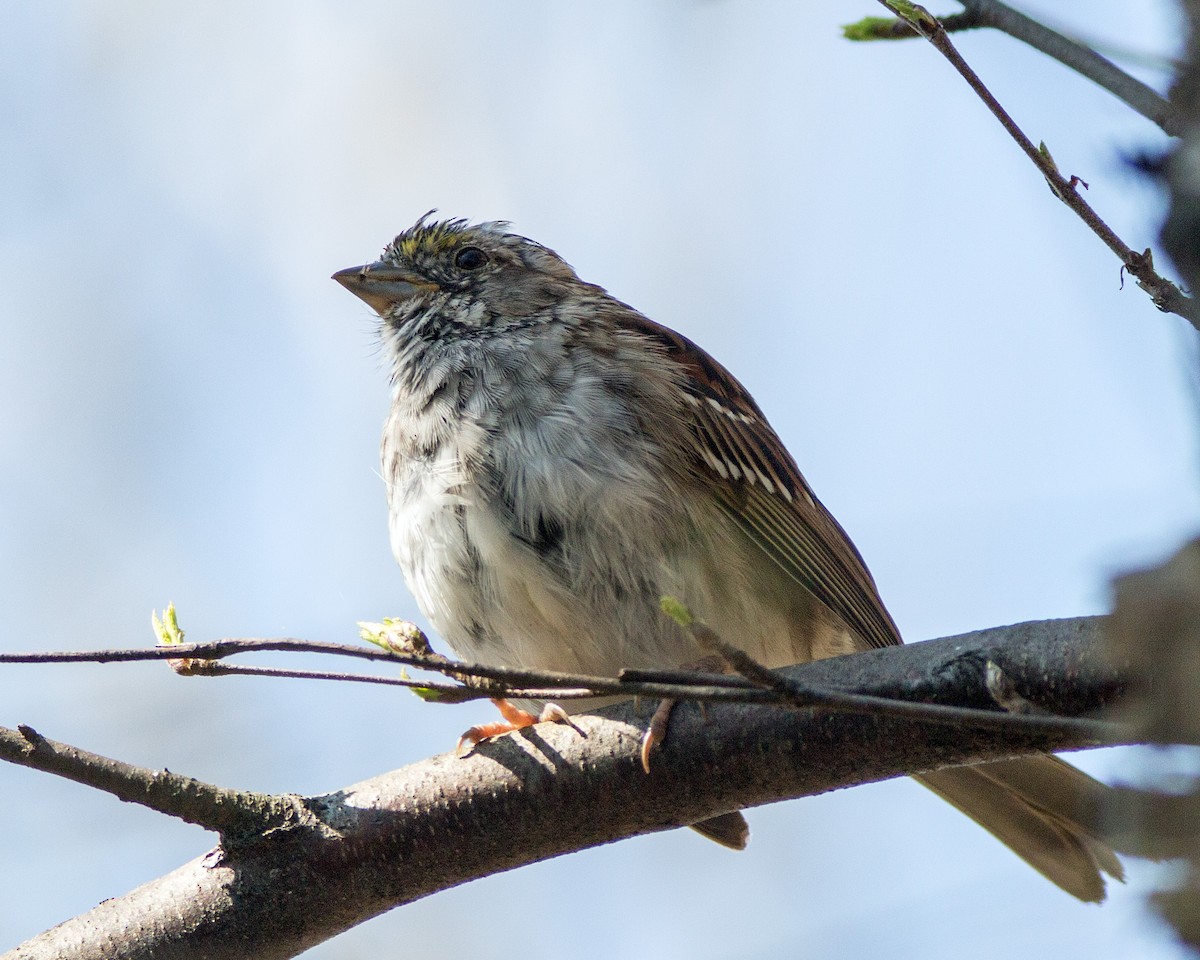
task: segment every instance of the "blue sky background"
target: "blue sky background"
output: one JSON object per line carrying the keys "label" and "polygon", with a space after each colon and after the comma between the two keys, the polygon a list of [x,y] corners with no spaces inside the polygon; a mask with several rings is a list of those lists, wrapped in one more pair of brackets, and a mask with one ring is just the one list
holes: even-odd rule
{"label": "blue sky background", "polygon": [[[499,220],[556,249],[584,276],[704,345],[745,382],[867,559],[905,636],[912,641],[1008,622],[1104,611],[1112,574],[1161,556],[1198,527],[1195,338],[1118,275],[1119,263],[1062,205],[949,67],[925,44],[848,45],[837,26],[883,9],[868,0],[562,3],[500,0],[159,4],[14,0],[0,42],[0,648],[57,649],[149,644],[149,611],[174,599],[192,639],[273,634],[352,640],[355,620],[418,614],[389,555],[376,443],[388,396],[368,310],[327,277],[370,258],[422,212]],[[738,856],[681,831],[616,844],[465,886],[381,917],[309,953],[325,960],[417,952],[424,957],[658,957],[662,960],[886,955],[928,959],[1027,956],[1176,958],[1179,954],[1141,903],[1156,869],[1139,863],[1103,909],[1078,904],[1050,886],[972,824],[907,780],[751,811],[752,847]],[[155,665],[2,668],[0,720],[123,759],[246,789],[317,794],[445,750],[487,707],[438,708],[390,690],[252,679],[184,680]],[[0,948],[153,878],[212,846],[211,835],[43,774],[0,765],[7,848],[0,876]],[[1165,144],[1158,130],[1085,81],[1005,38],[981,31],[956,42],[1027,132],[1092,187],[1086,196],[1135,249],[1152,243],[1163,202],[1121,159]],[[1043,0],[1026,8],[1133,51],[1174,52],[1180,31],[1170,2]],[[1130,776],[1135,760],[1116,752],[1079,760],[1108,777]]]}

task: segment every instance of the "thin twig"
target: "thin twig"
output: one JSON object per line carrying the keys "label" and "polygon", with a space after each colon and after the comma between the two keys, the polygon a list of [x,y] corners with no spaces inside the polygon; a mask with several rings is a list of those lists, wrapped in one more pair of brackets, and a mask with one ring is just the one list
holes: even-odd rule
{"label": "thin twig", "polygon": [[[123,662],[157,660],[189,660],[188,673],[217,675],[219,670],[212,661],[249,652],[291,652],[342,656],[411,667],[451,676],[499,682],[499,686],[479,683],[479,697],[506,695],[531,698],[552,690],[554,696],[660,696],[663,689],[676,689],[660,683],[633,684],[617,679],[556,671],[513,668],[450,660],[439,655],[410,654],[373,647],[288,638],[225,638],[215,641],[140,648],[114,648],[91,651],[65,651],[0,653],[0,663]],[[330,673],[315,673],[309,678],[355,680],[359,675],[341,675]],[[434,686],[429,682],[414,681],[396,684],[420,688]],[[706,689],[693,684],[690,689]]]}
{"label": "thin twig", "polygon": [[980,25],[992,27],[1030,45],[1100,86],[1171,136],[1180,136],[1183,129],[1182,119],[1169,101],[1152,88],[1126,73],[1109,60],[1083,44],[1062,34],[997,0],[958,0],[970,15],[977,19]]}
{"label": "thin twig", "polygon": [[[750,675],[752,686],[737,678],[679,671],[624,671],[617,679],[551,671],[518,669],[452,661],[442,657],[399,653],[368,647],[286,638],[247,638],[136,649],[0,654],[0,663],[105,662],[169,659],[195,660],[190,672],[293,677],[387,684],[432,690],[434,702],[449,703],[500,696],[536,700],[634,696],[748,704],[796,709],[819,708],[832,711],[873,714],[923,719],[940,724],[965,724],[978,729],[1083,734],[1098,743],[1111,741],[1122,735],[1118,725],[1090,719],[1052,716],[1038,717],[861,694],[843,690],[806,686],[737,656],[740,651],[714,635],[703,638]],[[388,662],[476,680],[465,686],[348,674],[217,665],[214,659],[252,651],[309,652]],[[695,629],[708,630],[701,623]]]}
{"label": "thin twig", "polygon": [[[1171,136],[1180,136],[1183,129],[1182,119],[1171,103],[1151,87],[1132,76],[1090,47],[996,0],[958,0],[967,12],[940,16],[940,23],[947,33],[984,28],[994,28],[1036,49],[1101,87]],[[845,28],[846,38],[854,40],[880,40],[909,39],[922,35],[902,16],[896,19],[866,18]]]}
{"label": "thin twig", "polygon": [[879,0],[884,6],[907,21],[950,62],[1047,180],[1056,196],[1069,206],[1122,261],[1122,272],[1127,271],[1137,279],[1139,287],[1147,292],[1158,309],[1182,316],[1200,330],[1200,319],[1195,310],[1193,301],[1182,293],[1177,286],[1155,272],[1150,250],[1139,253],[1125,244],[1080,195],[1071,179],[1063,176],[1046,151],[1035,146],[1017,125],[955,48],[938,20],[921,6],[895,0]]}
{"label": "thin twig", "polygon": [[[456,684],[399,677],[388,677],[340,672],[245,666],[205,660],[199,661],[187,672],[187,676],[221,677],[230,676],[249,676],[285,679],[320,680],[339,682],[351,682],[402,687],[432,694],[424,699],[435,699],[439,702],[461,702],[493,696],[504,695],[483,688],[473,689]],[[506,689],[500,685],[496,689]]]}
{"label": "thin twig", "polygon": [[953,726],[965,726],[981,730],[1012,731],[1020,730],[1057,735],[1085,736],[1096,744],[1120,742],[1128,736],[1129,730],[1120,724],[1088,718],[1010,713],[950,705],[901,700],[837,690],[812,688],[785,677],[786,690],[780,694],[795,708],[818,707],[825,710],[914,719]]}
{"label": "thin twig", "polygon": [[[507,696],[519,699],[577,699],[611,696],[679,697],[692,699],[769,705],[771,699],[739,678],[680,671],[645,672],[647,679],[640,679],[635,671],[624,672],[618,679],[554,671],[508,668],[384,650],[380,648],[287,638],[225,638],[215,641],[143,648],[113,648],[98,650],[0,653],[0,663],[25,663],[122,662],[160,660],[192,660],[188,674],[214,676],[238,674],[372,683],[433,690],[446,696],[438,702]],[[367,675],[222,665],[216,660],[248,652],[289,652],[333,655],[384,662],[474,679],[470,687],[404,678],[375,678]]]}
{"label": "thin twig", "polygon": [[[90,651],[60,651],[0,653],[0,664],[7,663],[123,662],[161,660],[191,660],[186,672],[216,675],[217,671],[209,662],[251,652],[288,652],[342,656],[376,662],[387,662],[443,674],[502,681],[508,684],[544,686],[550,684],[563,688],[584,686],[597,678],[567,673],[516,669],[449,660],[439,655],[412,654],[370,646],[326,642],[284,637],[280,638],[224,638],[214,641],[135,648],[113,648]],[[609,693],[619,692],[619,682],[609,680]],[[429,683],[413,682],[398,685],[424,687]],[[322,674],[320,679],[333,679],[335,674]]]}
{"label": "thin twig", "polygon": [[242,653],[255,651],[302,652],[339,655],[375,661],[389,661],[411,666],[424,666],[425,659],[373,647],[283,637],[279,638],[224,638],[208,642],[133,648],[115,648],[90,651],[60,651],[0,653],[0,663],[115,662],[194,658],[215,660]]}
{"label": "thin twig", "polygon": [[563,687],[533,688],[514,687],[504,683],[484,681],[470,686],[401,677],[389,677],[339,672],[249,666],[225,664],[214,661],[201,661],[201,666],[189,671],[187,675],[215,677],[232,676],[250,676],[283,679],[320,680],[339,682],[351,682],[400,687],[414,690],[424,700],[445,704],[465,702],[500,697],[519,699],[577,699],[594,698],[597,694],[592,688],[572,689]]}
{"label": "thin twig", "polygon": [[1045,711],[1038,715],[1005,713],[957,706],[893,699],[828,688],[816,688],[769,669],[742,650],[726,641],[704,623],[692,620],[686,627],[703,646],[714,650],[739,674],[753,685],[779,699],[779,705],[800,708],[818,707],[830,711],[922,719],[934,723],[971,726],[977,729],[1004,730],[1022,729],[1056,734],[1065,733],[1092,735],[1097,743],[1118,741],[1126,731],[1117,724],[1085,718],[1058,717]]}

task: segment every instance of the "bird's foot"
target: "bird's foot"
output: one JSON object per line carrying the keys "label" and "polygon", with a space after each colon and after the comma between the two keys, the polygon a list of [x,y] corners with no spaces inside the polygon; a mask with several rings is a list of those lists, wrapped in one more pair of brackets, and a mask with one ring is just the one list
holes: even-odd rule
{"label": "bird's foot", "polygon": [[[640,756],[643,768],[646,773],[650,773],[650,763],[652,750],[666,739],[671,714],[677,702],[675,698],[664,698],[660,702],[651,719],[642,741]],[[710,655],[682,665],[680,669],[712,673],[730,673],[728,665],[720,655]]]}
{"label": "bird's foot", "polygon": [[460,758],[468,755],[478,743],[542,722],[554,722],[568,725],[582,735],[583,731],[574,723],[564,709],[555,703],[547,703],[537,715],[517,707],[504,698],[492,700],[505,720],[473,726],[463,733],[456,746],[455,755]]}

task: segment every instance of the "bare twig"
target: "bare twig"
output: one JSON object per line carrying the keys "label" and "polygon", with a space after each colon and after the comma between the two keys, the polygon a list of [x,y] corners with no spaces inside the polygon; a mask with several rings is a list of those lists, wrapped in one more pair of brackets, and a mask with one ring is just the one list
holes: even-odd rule
{"label": "bare twig", "polygon": [[412,666],[424,666],[421,658],[358,645],[339,644],[288,637],[275,638],[224,638],[213,641],[166,646],[103,649],[90,651],[43,651],[0,653],[0,663],[121,662],[194,658],[204,660],[215,660],[251,651],[271,651],[325,653],[375,661],[389,661]]}
{"label": "bare twig", "polygon": [[1026,43],[1097,84],[1171,136],[1179,136],[1183,128],[1182,119],[1169,101],[1152,88],[1131,76],[1095,51],[997,0],[958,0],[970,15],[975,17],[980,25],[992,27]]}
{"label": "bare twig", "polygon": [[1136,278],[1139,286],[1150,295],[1152,301],[1159,310],[1180,315],[1200,330],[1200,320],[1192,300],[1181,292],[1176,285],[1156,273],[1150,251],[1137,252],[1124,243],[1082,197],[1070,179],[1062,175],[1046,151],[1035,146],[1017,125],[955,48],[938,20],[921,6],[897,0],[879,0],[883,5],[904,19],[952,64],[1047,180],[1056,196],[1072,209],[1122,262],[1122,272],[1127,271]]}
{"label": "bare twig", "polygon": [[[109,662],[163,659],[187,662],[187,675],[216,676],[242,675],[358,682],[406,687],[431,702],[454,703],[497,697],[535,700],[638,696],[707,702],[739,703],[792,709],[817,708],[832,711],[923,719],[933,723],[970,726],[982,730],[1024,730],[1089,737],[1095,744],[1119,738],[1122,732],[1112,724],[1091,719],[1055,716],[1034,717],[957,705],[940,704],[801,685],[763,667],[698,621],[688,626],[700,642],[718,651],[743,678],[684,671],[625,671],[617,678],[539,670],[509,668],[449,660],[443,656],[289,638],[248,638],[134,649],[0,654],[0,663]],[[316,653],[395,663],[444,674],[465,681],[464,685],[392,677],[221,664],[217,658],[262,651]]]}
{"label": "bare twig", "polygon": [[[814,687],[763,666],[739,648],[727,642],[701,621],[690,620],[685,626],[703,646],[714,650],[740,675],[760,689],[771,692],[779,704],[799,708],[817,707],[834,712],[845,712],[926,720],[930,722],[983,729],[998,730],[1022,728],[1052,734],[1066,734],[1095,737],[1095,743],[1116,742],[1128,733],[1118,724],[1086,718],[1058,717],[1045,710],[1034,711],[1026,710],[1009,712],[1003,703],[999,704],[1006,712],[882,697],[850,691]],[[985,673],[985,683],[994,700],[993,678],[1004,673],[989,659]],[[1011,698],[1018,696],[1011,681],[1005,676]]]}
{"label": "bare twig", "polygon": [[[1169,101],[1152,88],[1130,75],[1088,46],[1059,32],[997,0],[959,0],[966,12],[938,17],[943,28],[948,33],[981,28],[993,28],[1027,44],[1100,86],[1171,136],[1181,136],[1183,126],[1179,114]],[[908,39],[921,35],[902,15],[898,18],[866,18],[845,28],[846,38],[856,40]]]}
{"label": "bare twig", "polygon": [[[505,687],[481,687],[480,696],[494,696],[522,685],[553,686],[557,689],[586,686],[589,681],[598,680],[607,687],[600,693],[609,694],[625,692],[618,681],[559,672],[522,670],[449,660],[439,655],[412,654],[372,647],[284,637],[280,638],[224,638],[207,642],[136,648],[113,648],[89,651],[57,651],[0,653],[0,663],[67,663],[90,662],[102,663],[159,660],[190,660],[187,673],[195,675],[221,675],[221,669],[212,662],[233,656],[253,652],[311,653],[390,663],[448,675],[502,681]],[[355,675],[311,673],[306,678],[333,679],[357,679]],[[421,688],[431,686],[429,682],[413,681],[396,684]]]}

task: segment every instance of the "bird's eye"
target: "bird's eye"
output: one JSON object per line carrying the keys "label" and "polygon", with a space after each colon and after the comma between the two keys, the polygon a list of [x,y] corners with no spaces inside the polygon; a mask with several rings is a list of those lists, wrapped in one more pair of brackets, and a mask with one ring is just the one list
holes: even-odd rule
{"label": "bird's eye", "polygon": [[475,247],[465,247],[456,253],[455,264],[458,268],[465,270],[475,270],[480,268],[487,262],[487,258],[483,251]]}

